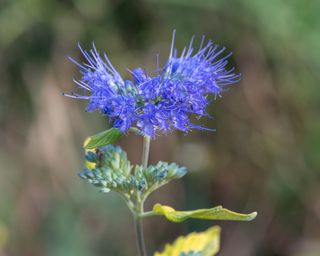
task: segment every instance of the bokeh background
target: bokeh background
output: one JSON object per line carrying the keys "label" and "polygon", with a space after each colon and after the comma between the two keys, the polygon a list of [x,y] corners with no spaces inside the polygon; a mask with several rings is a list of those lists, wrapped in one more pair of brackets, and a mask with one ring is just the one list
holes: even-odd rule
{"label": "bokeh background", "polygon": [[[258,219],[249,223],[198,221],[194,220],[178,224],[169,223],[160,217],[146,220],[144,225],[149,253],[162,249],[165,243],[191,231],[204,229],[215,224],[222,226],[222,245],[221,256],[316,256],[320,255],[320,89],[320,17],[320,2],[316,0],[260,0],[131,0],[0,0],[0,256],[61,256],[136,255],[135,240],[131,215],[122,200],[115,194],[104,195],[78,178],[77,173],[83,166],[82,140],[88,136],[107,128],[108,122],[97,113],[85,113],[85,102],[74,101],[60,94],[75,89],[71,79],[78,76],[77,68],[66,58],[67,54],[81,60],[77,45],[78,41],[87,49],[94,40],[99,50],[107,52],[113,64],[124,77],[130,77],[126,68],[144,67],[153,70],[157,52],[162,62],[168,55],[172,30],[177,29],[176,46],[181,49],[194,33],[199,39],[203,34],[235,53],[231,60],[243,77],[242,81],[214,102],[209,110],[215,119],[202,120],[207,126],[218,129],[214,133],[194,131],[187,135],[175,133],[152,142],[150,162],[154,163],[160,160],[175,161],[188,167],[190,171],[186,177],[169,185],[154,193],[146,204],[148,209],[156,202],[171,205],[178,209],[194,209],[222,204],[228,208],[242,212],[259,211]],[[140,161],[141,139],[131,134],[119,142],[134,163]]]}

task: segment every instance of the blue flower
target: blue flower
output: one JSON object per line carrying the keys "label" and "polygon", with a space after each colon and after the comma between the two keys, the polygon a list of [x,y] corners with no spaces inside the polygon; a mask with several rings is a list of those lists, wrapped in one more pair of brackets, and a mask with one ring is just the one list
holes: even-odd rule
{"label": "blue flower", "polygon": [[226,69],[230,55],[221,56],[225,49],[214,44],[210,41],[205,42],[204,36],[198,50],[193,49],[193,37],[188,47],[185,47],[179,57],[174,46],[175,31],[174,31],[168,60],[162,68],[158,67],[152,76],[140,68],[131,71],[132,80],[123,80],[119,73],[114,68],[106,55],[101,56],[93,43],[93,49],[88,52],[79,47],[87,62],[81,64],[70,58],[80,69],[81,80],[73,80],[83,92],[79,93],[66,94],[66,96],[78,99],[89,100],[87,111],[99,110],[103,114],[109,118],[113,126],[125,132],[132,126],[138,127],[142,135],[154,137],[160,132],[167,133],[175,129],[187,132],[192,129],[208,129],[200,125],[193,124],[190,120],[191,116],[201,117],[208,116],[206,109],[210,101],[208,97],[211,93],[214,97],[221,96],[221,93],[227,90],[229,85],[240,82],[240,74],[236,74],[233,69]]}

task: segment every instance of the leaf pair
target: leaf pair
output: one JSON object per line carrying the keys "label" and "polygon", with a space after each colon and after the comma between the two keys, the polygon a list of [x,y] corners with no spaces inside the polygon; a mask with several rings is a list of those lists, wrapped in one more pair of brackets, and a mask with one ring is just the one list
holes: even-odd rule
{"label": "leaf pair", "polygon": [[[216,226],[210,228],[204,232],[196,233],[192,233],[186,236],[182,236],[175,240],[173,244],[167,244],[162,253],[156,252],[153,256],[214,256],[219,252],[220,246],[220,227]],[[172,222],[181,222],[190,218],[213,220],[222,220],[245,221],[251,221],[257,216],[256,212],[248,214],[243,214],[231,211],[220,206],[208,209],[200,209],[192,211],[177,211],[169,206],[165,206],[157,203],[153,208],[153,215],[162,215]]]}

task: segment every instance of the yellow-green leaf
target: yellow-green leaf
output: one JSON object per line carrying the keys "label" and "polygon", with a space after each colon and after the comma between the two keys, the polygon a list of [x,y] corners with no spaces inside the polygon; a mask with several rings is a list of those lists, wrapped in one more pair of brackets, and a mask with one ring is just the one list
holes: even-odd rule
{"label": "yellow-green leaf", "polygon": [[164,251],[160,253],[158,252],[155,253],[154,256],[173,256],[190,255],[213,256],[217,254],[220,248],[220,227],[214,226],[203,232],[195,233],[191,233],[186,236],[182,236],[176,239],[173,244],[166,244]]}
{"label": "yellow-green leaf", "polygon": [[222,220],[245,221],[251,221],[257,216],[257,212],[253,212],[249,214],[243,214],[231,211],[222,207],[223,206],[218,206],[213,208],[205,209],[201,209],[190,211],[177,211],[171,207],[159,204],[155,204],[153,208],[153,213],[156,215],[163,215],[169,220],[173,222],[181,222],[187,219],[192,218],[212,220]]}
{"label": "yellow-green leaf", "polygon": [[83,147],[86,149],[91,149],[104,146],[110,144],[111,144],[118,140],[122,135],[121,131],[119,129],[115,128],[112,128],[94,135],[87,138],[84,142],[84,143]]}

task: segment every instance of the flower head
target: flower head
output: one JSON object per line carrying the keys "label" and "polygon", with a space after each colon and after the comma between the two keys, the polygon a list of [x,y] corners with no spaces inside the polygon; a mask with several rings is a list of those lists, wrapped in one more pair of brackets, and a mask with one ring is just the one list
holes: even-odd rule
{"label": "flower head", "polygon": [[235,73],[233,69],[226,68],[230,54],[220,57],[225,50],[211,41],[206,42],[203,36],[199,49],[195,51],[193,47],[193,37],[188,47],[184,48],[179,57],[174,45],[175,30],[174,32],[169,57],[164,67],[156,69],[155,75],[151,76],[145,70],[138,68],[132,71],[132,80],[123,80],[119,73],[114,68],[106,55],[101,56],[93,43],[93,49],[88,52],[79,47],[87,62],[82,64],[70,59],[80,68],[81,80],[74,80],[78,87],[84,90],[83,94],[74,93],[66,95],[73,98],[89,100],[87,111],[98,110],[109,118],[113,126],[125,132],[132,126],[137,127],[143,135],[154,137],[159,132],[167,133],[175,129],[187,132],[191,129],[207,129],[202,126],[193,124],[189,119],[193,115],[198,117],[207,116],[206,108],[209,104],[208,95],[220,96],[222,92],[226,90],[228,85],[236,83],[240,80],[240,75]]}

